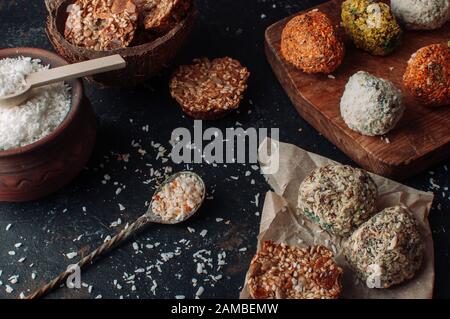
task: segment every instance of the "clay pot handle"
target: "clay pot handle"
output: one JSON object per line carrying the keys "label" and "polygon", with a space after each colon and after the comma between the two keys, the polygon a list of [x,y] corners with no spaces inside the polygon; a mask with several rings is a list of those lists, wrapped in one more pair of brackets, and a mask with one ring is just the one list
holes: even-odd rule
{"label": "clay pot handle", "polygon": [[45,4],[49,13],[52,13],[62,1],[63,0],[45,0]]}

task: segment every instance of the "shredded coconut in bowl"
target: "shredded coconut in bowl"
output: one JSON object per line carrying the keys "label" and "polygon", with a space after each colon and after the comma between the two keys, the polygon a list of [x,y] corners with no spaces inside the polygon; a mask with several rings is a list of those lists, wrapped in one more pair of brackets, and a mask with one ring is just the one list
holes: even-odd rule
{"label": "shredded coconut in bowl", "polygon": [[[48,135],[58,127],[65,119],[70,109],[71,101],[70,87],[62,82],[38,89],[32,97],[21,105],[13,107],[2,107],[0,104],[0,151],[12,149],[25,146],[33,143],[43,138]],[[32,73],[48,68],[48,66],[43,66],[40,60],[27,57],[20,57],[18,58],[6,58],[0,60],[0,96],[5,96],[16,92],[25,88],[26,84],[26,76]]]}

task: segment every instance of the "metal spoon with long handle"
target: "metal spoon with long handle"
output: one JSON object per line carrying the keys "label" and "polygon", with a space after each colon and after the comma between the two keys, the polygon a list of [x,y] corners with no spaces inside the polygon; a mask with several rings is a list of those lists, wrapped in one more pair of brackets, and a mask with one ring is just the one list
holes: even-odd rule
{"label": "metal spoon with long handle", "polygon": [[19,105],[28,99],[34,89],[51,84],[59,82],[96,74],[107,72],[124,68],[127,65],[125,61],[119,54],[114,55],[73,64],[63,66],[49,69],[29,74],[26,78],[26,86],[24,89],[9,95],[0,97],[0,106],[11,107]]}
{"label": "metal spoon with long handle", "polygon": [[[170,177],[161,184],[155,192],[155,195],[159,193],[163,186],[169,183],[182,174],[187,174],[197,179],[201,183],[203,191],[201,200],[195,208],[187,215],[186,215],[181,219],[173,219],[169,221],[164,220],[153,212],[151,208],[152,204],[150,203],[148,211],[128,227],[121,231],[110,240],[101,245],[89,254],[84,257],[76,264],[80,269],[91,264],[99,257],[109,252],[114,248],[125,241],[131,236],[136,234],[151,224],[155,223],[160,224],[177,224],[185,221],[195,214],[204,202],[206,191],[205,185],[200,176],[192,172],[179,172]],[[74,272],[74,268],[72,266],[48,283],[26,297],[25,299],[37,299],[46,295],[64,283],[70,275]]]}

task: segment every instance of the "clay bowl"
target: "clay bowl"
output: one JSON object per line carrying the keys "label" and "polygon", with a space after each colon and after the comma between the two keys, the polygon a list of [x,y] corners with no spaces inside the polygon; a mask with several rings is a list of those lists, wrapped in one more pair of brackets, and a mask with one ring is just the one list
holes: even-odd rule
{"label": "clay bowl", "polygon": [[66,21],[68,16],[67,7],[75,1],[73,0],[45,0],[49,13],[46,30],[49,39],[56,51],[64,58],[71,63],[83,61],[115,54],[119,54],[127,61],[127,68],[120,70],[106,73],[87,78],[90,81],[107,87],[128,86],[132,86],[145,81],[157,74],[163,69],[168,66],[175,57],[180,48],[188,36],[194,24],[197,13],[194,3],[192,6],[185,19],[179,23],[170,31],[166,34],[147,43],[130,47],[107,51],[95,51],[73,45],[64,38],[64,32]]}
{"label": "clay bowl", "polygon": [[[34,200],[55,192],[71,181],[78,174],[88,161],[94,147],[96,134],[96,125],[94,112],[84,93],[83,85],[80,79],[67,82],[71,87],[72,97],[71,109],[63,123],[49,135],[34,143],[23,147],[4,151],[0,151],[0,202],[16,202]],[[0,50],[0,58],[23,56],[41,59],[42,63],[54,67],[68,64],[65,60],[53,53],[41,49],[29,48],[13,48]]]}

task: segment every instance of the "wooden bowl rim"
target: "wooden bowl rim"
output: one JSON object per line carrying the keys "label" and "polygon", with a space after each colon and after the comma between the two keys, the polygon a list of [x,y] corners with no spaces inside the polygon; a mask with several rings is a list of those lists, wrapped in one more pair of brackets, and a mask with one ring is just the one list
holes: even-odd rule
{"label": "wooden bowl rim", "polygon": [[49,13],[52,20],[48,22],[52,24],[52,28],[57,34],[60,42],[62,42],[73,51],[80,55],[86,56],[119,54],[123,57],[138,56],[152,51],[170,41],[180,31],[188,24],[190,20],[195,18],[197,11],[194,1],[185,18],[167,33],[157,38],[153,41],[135,46],[103,51],[97,51],[77,46],[66,40],[64,36],[60,31],[57,24],[58,19],[58,15],[62,6],[67,5],[67,6],[75,0],[63,0]]}
{"label": "wooden bowl rim", "polygon": [[[64,120],[48,135],[28,145],[16,148],[5,150],[0,150],[0,159],[8,157],[15,156],[34,151],[53,141],[64,132],[73,120],[81,105],[84,94],[82,83],[80,79],[65,82],[71,87],[71,102],[70,109]],[[0,59],[8,57],[15,57],[22,56],[36,58],[45,58],[54,63],[61,65],[66,65],[69,63],[58,55],[52,52],[40,48],[22,47],[13,48],[0,49]]]}

